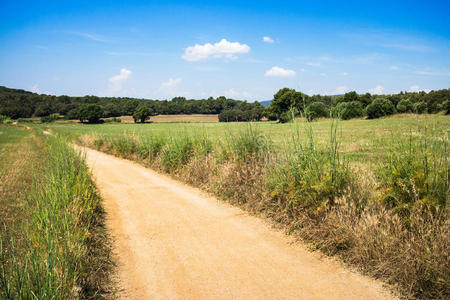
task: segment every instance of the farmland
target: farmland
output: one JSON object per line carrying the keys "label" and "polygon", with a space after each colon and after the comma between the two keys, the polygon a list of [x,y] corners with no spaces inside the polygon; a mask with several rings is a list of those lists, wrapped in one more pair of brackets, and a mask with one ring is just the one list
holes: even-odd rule
{"label": "farmland", "polygon": [[81,125],[75,124],[30,125],[38,131],[47,130],[55,135],[69,137],[80,144],[121,157],[131,159],[190,184],[199,187],[252,213],[267,217],[307,243],[313,249],[318,249],[329,255],[335,255],[364,272],[399,287],[404,295],[423,297],[440,297],[448,294],[448,277],[449,261],[446,253],[449,245],[448,224],[449,170],[448,138],[449,117],[440,115],[398,115],[393,117],[374,120],[353,120],[349,121],[323,120],[308,123],[301,119],[293,123],[277,124],[272,122],[248,123],[174,123]]}

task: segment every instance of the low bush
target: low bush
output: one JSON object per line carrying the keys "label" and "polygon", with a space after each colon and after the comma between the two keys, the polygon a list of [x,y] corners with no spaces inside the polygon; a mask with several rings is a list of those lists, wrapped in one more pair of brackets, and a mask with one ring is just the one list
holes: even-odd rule
{"label": "low bush", "polygon": [[366,113],[369,119],[373,119],[378,118],[385,116],[391,115],[395,113],[395,108],[391,101],[389,100],[384,97],[377,97],[373,102],[366,107]]}
{"label": "low bush", "polygon": [[413,104],[407,99],[402,99],[397,105],[397,111],[400,113],[409,113],[413,112]]}
{"label": "low bush", "polygon": [[360,101],[352,101],[350,102],[342,102],[340,103],[333,109],[332,114],[334,117],[343,119],[344,120],[348,120],[354,118],[359,118],[364,116],[364,110]]}
{"label": "low bush", "polygon": [[418,114],[422,114],[427,112],[427,104],[424,102],[416,102],[418,103],[414,103],[413,108],[414,112]]}
{"label": "low bush", "polygon": [[9,117],[4,115],[0,115],[0,124],[8,124],[12,123],[11,117],[10,119]]}
{"label": "low bush", "polygon": [[328,117],[329,115],[329,111],[328,109],[323,102],[322,102],[316,101],[318,102],[314,102],[307,106],[305,110],[305,114],[306,118],[310,121],[320,118]]}
{"label": "low bush", "polygon": [[51,123],[59,119],[59,114],[52,114],[50,115],[41,117],[41,119],[40,119],[42,123]]}

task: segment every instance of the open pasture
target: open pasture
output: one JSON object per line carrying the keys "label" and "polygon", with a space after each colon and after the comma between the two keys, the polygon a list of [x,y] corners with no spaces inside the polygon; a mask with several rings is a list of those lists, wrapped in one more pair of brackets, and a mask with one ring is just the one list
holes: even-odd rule
{"label": "open pasture", "polygon": [[[153,137],[177,138],[187,136],[195,138],[199,136],[206,137],[214,143],[224,143],[230,135],[236,134],[250,126],[270,141],[273,151],[288,151],[294,147],[298,139],[306,138],[305,133],[301,130],[304,120],[299,119],[297,123],[278,124],[274,122],[234,123],[201,122],[179,123],[156,123],[139,124],[117,123],[84,125],[80,124],[69,124],[33,125],[45,128],[51,128],[54,132],[75,137],[86,135],[91,136],[100,136],[104,138],[113,138],[123,135],[135,137],[139,139]],[[411,135],[419,136],[426,131],[432,131],[443,138],[447,136],[450,126],[450,117],[438,115],[415,115],[411,114],[373,120],[367,120],[359,119],[347,121],[339,121],[337,133],[339,145],[339,151],[349,159],[369,163],[384,155],[384,150],[399,136]],[[316,145],[325,146],[329,141],[331,120],[324,119],[316,122],[308,123],[311,127]]]}

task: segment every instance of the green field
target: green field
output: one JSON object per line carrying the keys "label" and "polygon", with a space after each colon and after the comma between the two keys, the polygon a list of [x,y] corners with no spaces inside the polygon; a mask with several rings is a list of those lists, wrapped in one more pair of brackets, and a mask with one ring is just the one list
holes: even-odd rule
{"label": "green field", "polygon": [[[84,135],[93,135],[105,138],[112,138],[125,135],[139,138],[154,137],[174,137],[186,136],[195,137],[200,135],[218,143],[226,141],[229,136],[237,133],[250,126],[269,139],[276,150],[285,150],[292,149],[294,142],[293,137],[297,136],[302,120],[295,124],[279,124],[272,122],[257,122],[249,124],[243,123],[164,123],[142,124],[94,124],[90,125],[70,124],[38,125],[41,129],[49,128],[56,133],[76,137]],[[338,125],[338,137],[340,145],[339,150],[348,157],[366,163],[383,154],[387,144],[398,135],[406,135],[410,134],[417,135],[424,130],[433,130],[435,134],[443,137],[447,136],[450,128],[450,120],[449,116],[431,115],[397,115],[391,118],[371,120],[360,120],[340,121]],[[317,145],[325,145],[329,139],[331,120],[307,123],[311,126]],[[304,133],[300,130],[300,139]]]}

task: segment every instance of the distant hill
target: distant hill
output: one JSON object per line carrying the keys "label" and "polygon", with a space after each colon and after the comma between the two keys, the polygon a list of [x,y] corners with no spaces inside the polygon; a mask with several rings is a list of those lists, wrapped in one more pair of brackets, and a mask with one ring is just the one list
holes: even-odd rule
{"label": "distant hill", "polygon": [[270,104],[272,100],[266,100],[264,101],[260,101],[260,104],[266,107],[268,107]]}

